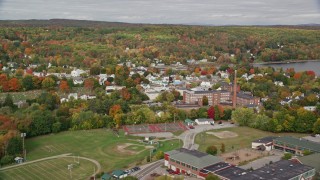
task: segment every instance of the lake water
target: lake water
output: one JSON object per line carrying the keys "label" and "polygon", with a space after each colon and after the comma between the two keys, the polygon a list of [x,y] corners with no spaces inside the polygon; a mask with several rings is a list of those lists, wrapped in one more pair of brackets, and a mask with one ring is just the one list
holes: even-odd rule
{"label": "lake water", "polygon": [[272,67],[276,69],[283,68],[283,70],[285,70],[289,68],[294,68],[296,72],[311,70],[315,72],[318,75],[316,76],[320,76],[320,61],[307,61],[305,62],[296,62],[288,63],[270,64],[255,64],[252,66],[257,67]]}

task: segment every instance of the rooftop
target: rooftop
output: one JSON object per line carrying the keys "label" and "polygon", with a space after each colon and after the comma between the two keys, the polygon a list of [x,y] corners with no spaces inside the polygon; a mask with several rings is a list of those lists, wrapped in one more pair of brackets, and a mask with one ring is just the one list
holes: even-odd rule
{"label": "rooftop", "polygon": [[216,174],[223,177],[230,179],[237,179],[246,174],[247,173],[246,170],[242,169],[238,167],[232,166],[234,167],[231,167],[214,173]]}
{"label": "rooftop", "polygon": [[273,141],[276,137],[270,136],[266,137],[264,137],[260,139],[255,140],[252,142],[257,143],[268,143]]}
{"label": "rooftop", "polygon": [[283,137],[279,137],[273,140],[278,141],[288,144],[290,144],[296,146],[302,147],[310,150],[311,151],[316,152],[320,152],[320,143],[313,142],[302,138],[296,138],[289,136],[285,136]]}
{"label": "rooftop", "polygon": [[310,155],[299,157],[298,156],[299,161],[300,161],[304,164],[310,166],[315,167],[316,171],[320,172],[320,162],[319,164],[320,157],[320,153],[315,153]]}
{"label": "rooftop", "polygon": [[308,166],[295,162],[294,162],[287,160],[282,160],[271,164],[270,164],[258,169],[247,173],[240,176],[235,179],[240,180],[251,180],[264,179],[281,180],[285,180],[290,179],[309,171],[315,168]]}
{"label": "rooftop", "polygon": [[203,173],[212,173],[217,171],[228,167],[232,165],[229,164],[224,162],[221,162],[214,164],[204,168],[204,169],[200,171]]}
{"label": "rooftop", "polygon": [[191,166],[196,167],[200,169],[207,167],[214,164],[221,162],[221,159],[215,156],[210,155],[206,153],[200,152],[196,150],[190,150],[183,148],[181,148],[179,149],[167,152],[165,153],[167,154],[171,157],[169,158],[172,159],[182,162],[183,162]]}

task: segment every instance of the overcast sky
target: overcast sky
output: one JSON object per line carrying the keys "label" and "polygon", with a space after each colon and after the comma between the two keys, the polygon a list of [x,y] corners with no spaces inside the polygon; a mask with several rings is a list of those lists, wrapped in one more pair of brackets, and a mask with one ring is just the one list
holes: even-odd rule
{"label": "overcast sky", "polygon": [[320,23],[320,0],[0,0],[0,20],[35,19],[51,19],[55,18],[87,20],[110,21],[116,22],[170,24],[192,24],[215,25],[256,25],[293,24],[291,25],[299,24]]}

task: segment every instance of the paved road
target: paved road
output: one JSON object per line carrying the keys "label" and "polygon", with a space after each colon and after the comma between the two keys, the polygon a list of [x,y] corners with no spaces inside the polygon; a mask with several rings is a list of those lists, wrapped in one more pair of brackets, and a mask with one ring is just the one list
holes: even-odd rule
{"label": "paved road", "polygon": [[148,175],[155,169],[163,165],[164,164],[164,160],[163,159],[158,161],[157,161],[151,164],[150,164],[144,168],[137,172],[139,173],[135,174],[135,178],[136,177],[140,180],[142,180]]}
{"label": "paved road", "polygon": [[183,147],[183,148],[190,149],[198,149],[199,145],[195,144],[194,143],[195,136],[199,133],[201,133],[201,132],[215,129],[219,129],[232,127],[236,127],[236,125],[227,123],[222,124],[224,125],[218,125],[218,124],[213,126],[211,125],[199,125],[195,126],[195,129],[191,129],[186,131],[177,137],[178,138],[182,140],[184,144]]}

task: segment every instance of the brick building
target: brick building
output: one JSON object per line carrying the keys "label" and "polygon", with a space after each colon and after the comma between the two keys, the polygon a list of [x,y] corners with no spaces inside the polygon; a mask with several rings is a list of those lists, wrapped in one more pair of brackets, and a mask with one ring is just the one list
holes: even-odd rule
{"label": "brick building", "polygon": [[231,102],[231,96],[230,92],[224,90],[220,91],[215,90],[201,91],[194,91],[188,90],[183,92],[183,102],[187,104],[197,104],[201,106],[202,106],[203,102],[202,101],[204,96],[206,96],[208,99],[208,105],[212,106],[213,105],[217,105],[221,103]]}
{"label": "brick building", "polygon": [[237,104],[239,106],[253,106],[251,105],[259,106],[260,104],[260,98],[256,97],[255,97],[252,95],[241,91],[237,93],[236,105]]}
{"label": "brick building", "polygon": [[217,168],[220,169],[231,166],[228,164],[223,162],[220,158],[201,152],[194,150],[189,150],[184,148],[180,148],[180,149],[173,150],[165,153],[165,166],[166,166],[170,169],[171,169],[177,173],[179,173],[189,175],[195,177],[204,177],[210,172],[204,169],[206,169],[206,167],[212,167],[213,165],[217,165],[221,164],[221,168]]}

